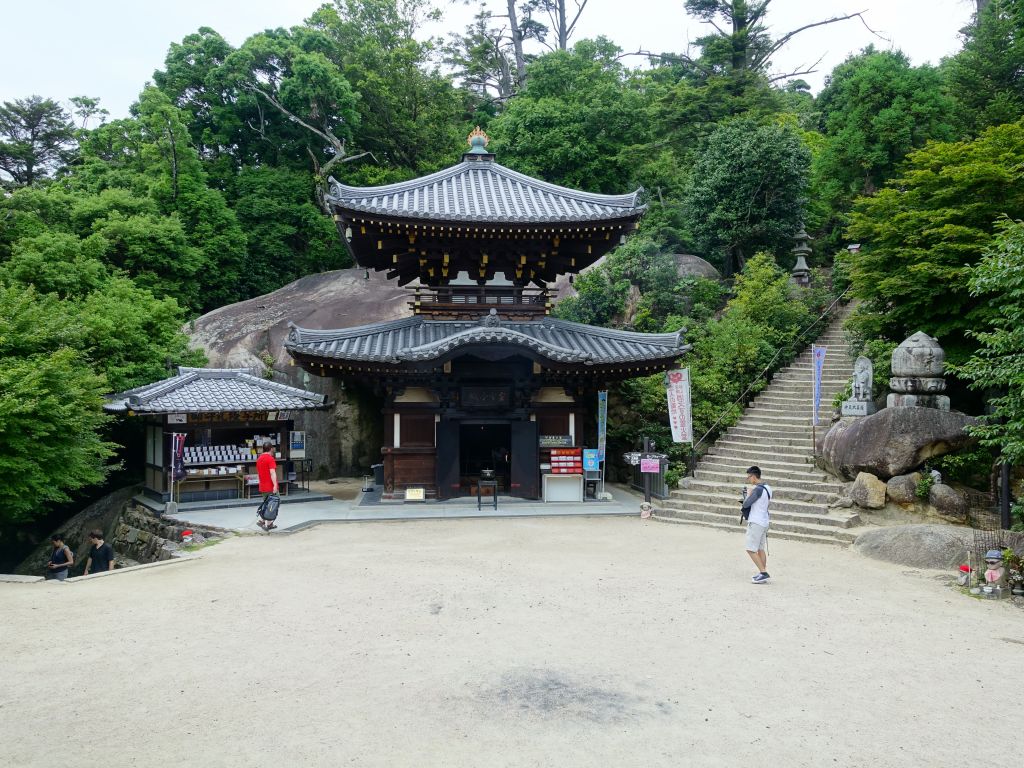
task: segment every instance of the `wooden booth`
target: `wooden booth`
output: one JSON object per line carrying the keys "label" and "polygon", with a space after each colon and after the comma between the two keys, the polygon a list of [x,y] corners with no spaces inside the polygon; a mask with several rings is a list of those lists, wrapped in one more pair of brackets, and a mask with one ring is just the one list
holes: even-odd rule
{"label": "wooden booth", "polygon": [[293,431],[292,412],[326,407],[325,396],[266,380],[249,369],[201,369],[181,367],[177,376],[111,396],[104,410],[145,420],[145,466],[144,495],[158,502],[215,501],[248,497],[258,490],[255,463],[264,442],[271,442],[278,465],[279,486],[283,494],[301,486],[309,474],[305,459],[305,433]]}
{"label": "wooden booth", "polygon": [[487,137],[477,129],[460,164],[419,179],[380,187],[354,188],[332,181],[329,200],[339,231],[357,263],[410,286],[411,317],[347,329],[315,330],[292,326],[285,346],[297,363],[310,372],[374,388],[384,399],[384,496],[401,497],[407,489],[422,489],[426,497],[446,498],[475,495],[482,480],[496,482],[498,493],[533,499],[542,497],[545,474],[569,474],[560,449],[581,447],[593,432],[596,392],[613,381],[665,371],[687,350],[680,333],[646,334],[595,327],[552,318],[548,281],[587,267],[625,239],[645,210],[637,192],[619,196],[590,194],[549,184],[502,167],[486,149]]}

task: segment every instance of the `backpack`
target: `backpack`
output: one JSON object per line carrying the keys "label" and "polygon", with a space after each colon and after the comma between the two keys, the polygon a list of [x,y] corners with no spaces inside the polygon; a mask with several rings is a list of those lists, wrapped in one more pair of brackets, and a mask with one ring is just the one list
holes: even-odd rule
{"label": "backpack", "polygon": [[278,511],[280,503],[280,497],[276,494],[270,494],[264,498],[257,510],[258,516],[262,519],[272,521],[276,519],[278,515]]}

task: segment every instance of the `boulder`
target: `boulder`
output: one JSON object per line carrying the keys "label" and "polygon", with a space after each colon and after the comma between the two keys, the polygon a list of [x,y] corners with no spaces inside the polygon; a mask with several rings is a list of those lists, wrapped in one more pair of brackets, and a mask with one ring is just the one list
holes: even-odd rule
{"label": "boulder", "polygon": [[885,480],[915,469],[928,459],[958,450],[976,441],[965,432],[965,427],[976,423],[975,419],[959,412],[917,407],[884,408],[872,415],[854,420],[842,420],[831,428],[822,442],[821,463],[831,473],[848,480],[855,478],[861,472],[868,472]]}
{"label": "boulder", "polygon": [[850,497],[857,506],[867,509],[880,509],[885,506],[886,484],[873,475],[862,471],[856,478],[850,493]]}
{"label": "boulder", "polygon": [[676,261],[677,271],[680,277],[696,277],[719,281],[722,279],[720,272],[709,262],[698,256],[690,254],[674,254],[673,257]]}
{"label": "boulder", "polygon": [[971,529],[962,527],[932,524],[886,526],[865,532],[856,539],[854,546],[860,553],[873,558],[912,567],[939,569],[952,569],[967,561],[967,552],[973,544],[973,534]]}
{"label": "boulder", "polygon": [[910,474],[898,475],[888,480],[887,484],[886,493],[890,501],[899,504],[914,504],[917,500],[917,485],[922,476],[918,471]]}
{"label": "boulder", "polygon": [[935,484],[930,488],[928,501],[941,515],[959,522],[966,522],[969,510],[968,502],[964,495],[955,489],[945,484]]}

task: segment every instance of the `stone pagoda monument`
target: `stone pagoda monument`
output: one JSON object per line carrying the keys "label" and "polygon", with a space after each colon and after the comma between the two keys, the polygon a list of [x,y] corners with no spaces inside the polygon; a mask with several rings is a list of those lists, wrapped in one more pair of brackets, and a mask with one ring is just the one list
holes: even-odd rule
{"label": "stone pagoda monument", "polygon": [[891,361],[892,377],[889,382],[892,393],[887,396],[887,408],[912,406],[932,408],[942,411],[950,411],[950,398],[942,394],[947,387],[943,376],[945,353],[936,339],[920,331],[910,336],[893,351]]}

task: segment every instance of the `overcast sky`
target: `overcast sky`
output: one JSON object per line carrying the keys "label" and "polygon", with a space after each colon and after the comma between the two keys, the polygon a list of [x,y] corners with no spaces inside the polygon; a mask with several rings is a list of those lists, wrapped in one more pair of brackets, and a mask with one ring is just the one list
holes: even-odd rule
{"label": "overcast sky", "polygon": [[[153,72],[162,66],[168,46],[203,26],[214,28],[236,47],[250,35],[264,29],[298,24],[321,4],[322,0],[179,0],[163,3],[137,0],[7,0],[4,15],[6,31],[0,50],[0,101],[37,94],[63,101],[77,94],[98,97],[114,118],[123,116]],[[904,50],[914,63],[936,62],[959,49],[958,31],[970,20],[974,2],[965,0],[774,0],[767,19],[775,35],[823,18],[863,10],[871,27],[887,39],[876,38],[857,19],[804,32],[775,61],[776,69],[790,71],[824,56],[817,75],[804,76],[817,92],[828,72],[848,55],[871,43],[879,47]],[[590,0],[574,39],[605,34],[625,50],[681,51],[708,28],[687,17],[681,0]],[[478,2],[467,8],[460,3],[448,6],[446,23],[430,32],[462,29]]]}

